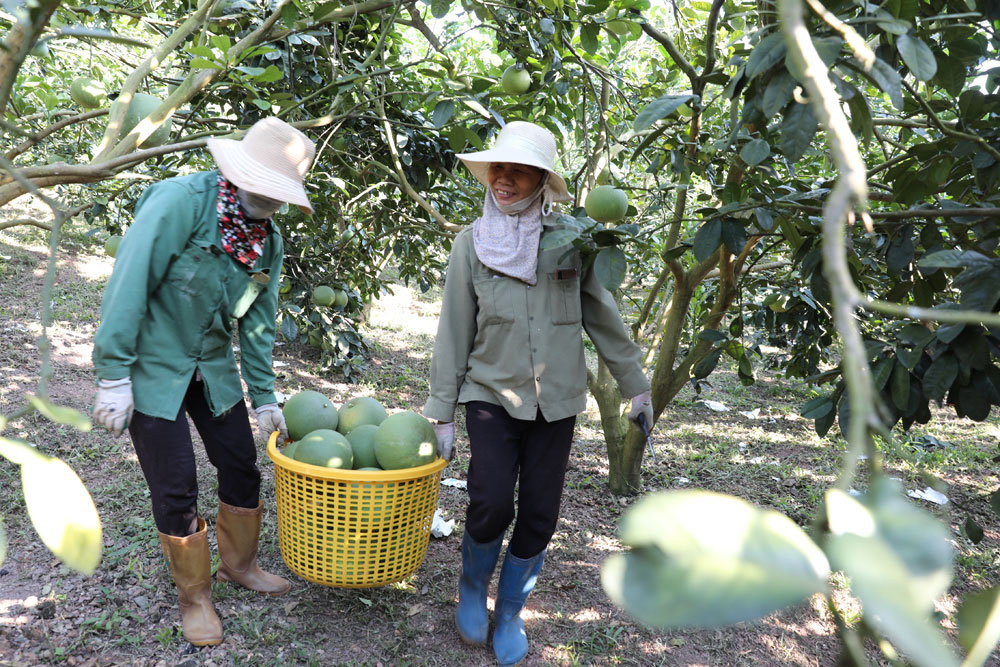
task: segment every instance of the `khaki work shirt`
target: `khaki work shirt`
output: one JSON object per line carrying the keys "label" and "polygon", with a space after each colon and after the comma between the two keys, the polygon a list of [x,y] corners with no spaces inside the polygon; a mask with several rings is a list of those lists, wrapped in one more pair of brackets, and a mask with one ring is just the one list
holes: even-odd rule
{"label": "khaki work shirt", "polygon": [[[423,415],[442,422],[453,422],[456,404],[479,400],[500,405],[515,419],[534,420],[539,409],[548,422],[576,415],[586,409],[587,377],[582,330],[586,330],[627,398],[650,389],[642,369],[640,350],[627,334],[614,299],[589,270],[584,271],[578,251],[565,256],[569,246],[540,251],[535,286],[495,272],[478,261],[471,226],[457,234],[450,257],[437,336],[431,364],[430,393]],[[550,216],[543,218],[543,235],[564,227]]]}

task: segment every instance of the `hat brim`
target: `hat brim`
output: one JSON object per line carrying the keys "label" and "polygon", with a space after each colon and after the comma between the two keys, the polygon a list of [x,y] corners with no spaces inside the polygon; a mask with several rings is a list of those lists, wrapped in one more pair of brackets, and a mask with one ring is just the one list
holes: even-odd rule
{"label": "hat brim", "polygon": [[210,138],[205,142],[214,159],[219,170],[225,178],[238,187],[259,195],[297,206],[303,213],[312,214],[313,209],[302,184],[279,173],[249,156],[243,148],[240,141],[214,138]]}
{"label": "hat brim", "polygon": [[569,192],[566,182],[562,176],[540,161],[524,155],[500,148],[494,148],[473,153],[459,154],[457,156],[469,170],[478,181],[488,188],[488,169],[490,163],[503,162],[527,165],[537,168],[550,174],[548,185],[553,195],[553,202],[568,201],[573,199]]}

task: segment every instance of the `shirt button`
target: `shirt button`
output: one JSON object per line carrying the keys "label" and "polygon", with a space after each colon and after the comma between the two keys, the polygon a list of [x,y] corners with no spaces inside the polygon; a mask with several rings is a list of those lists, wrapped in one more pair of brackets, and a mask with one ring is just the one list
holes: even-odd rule
{"label": "shirt button", "polygon": [[537,348],[532,348],[532,352],[535,353],[537,352]]}
{"label": "shirt button", "polygon": [[536,381],[540,381],[540,377],[536,377],[535,379]]}
{"label": "shirt button", "polygon": [[529,316],[529,321],[533,321],[534,317],[533,316]]}

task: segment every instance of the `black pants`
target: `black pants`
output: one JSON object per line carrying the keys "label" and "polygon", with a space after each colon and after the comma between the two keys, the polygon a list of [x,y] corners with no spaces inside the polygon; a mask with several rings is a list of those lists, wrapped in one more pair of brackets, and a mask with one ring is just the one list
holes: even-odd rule
{"label": "black pants", "polygon": [[198,490],[194,449],[186,414],[190,415],[203,441],[209,460],[217,470],[219,500],[236,507],[255,508],[259,505],[260,472],[256,465],[257,454],[246,406],[243,400],[220,417],[213,417],[206,401],[204,383],[193,378],[176,418],[172,420],[156,418],[135,411],[129,425],[129,432],[150,491],[154,520],[160,533],[177,536],[188,536],[198,514],[197,507]]}
{"label": "black pants", "polygon": [[476,542],[490,542],[503,535],[515,516],[514,497],[516,483],[518,487],[516,520],[509,546],[510,553],[520,558],[532,558],[546,547],[556,528],[565,476],[575,424],[575,416],[552,422],[546,422],[539,411],[534,421],[513,419],[502,406],[475,401],[467,403],[467,424],[471,453],[467,482],[469,498],[465,528]]}

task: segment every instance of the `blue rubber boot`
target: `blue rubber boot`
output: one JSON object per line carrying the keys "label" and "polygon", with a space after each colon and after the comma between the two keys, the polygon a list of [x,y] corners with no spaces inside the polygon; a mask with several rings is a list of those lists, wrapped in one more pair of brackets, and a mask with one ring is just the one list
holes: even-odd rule
{"label": "blue rubber boot", "polygon": [[456,624],[461,639],[466,643],[472,645],[486,645],[488,636],[489,625],[486,601],[489,584],[497,562],[504,535],[489,543],[477,543],[466,531],[462,543],[462,570],[459,583],[459,598],[456,614]]}
{"label": "blue rubber boot", "polygon": [[496,601],[496,626],[493,638],[494,651],[499,664],[504,666],[517,665],[527,654],[529,647],[523,621],[520,616],[529,595],[533,589],[545,557],[545,549],[532,558],[524,559],[513,556],[508,548],[501,570]]}

